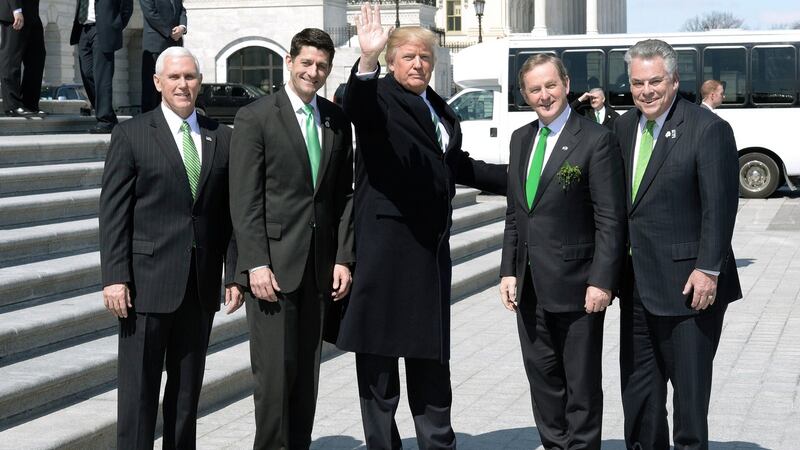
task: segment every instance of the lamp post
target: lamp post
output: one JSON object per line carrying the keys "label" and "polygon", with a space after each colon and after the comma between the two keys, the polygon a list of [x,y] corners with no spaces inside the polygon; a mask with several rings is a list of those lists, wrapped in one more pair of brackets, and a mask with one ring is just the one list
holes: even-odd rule
{"label": "lamp post", "polygon": [[399,12],[399,0],[395,0],[396,11],[396,15],[395,28],[399,28],[400,27]]}
{"label": "lamp post", "polygon": [[479,33],[478,38],[478,43],[482,43],[482,17],[484,13],[485,0],[474,0],[475,13],[478,19],[478,29]]}

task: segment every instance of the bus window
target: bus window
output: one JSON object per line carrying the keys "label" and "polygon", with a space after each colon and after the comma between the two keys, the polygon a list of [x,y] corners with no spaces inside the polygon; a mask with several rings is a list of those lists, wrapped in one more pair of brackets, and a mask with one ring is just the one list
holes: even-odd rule
{"label": "bus window", "polygon": [[604,55],[602,51],[596,50],[592,50],[586,51],[582,50],[574,51],[568,50],[563,52],[562,59],[569,75],[570,87],[570,92],[567,99],[571,102],[584,93],[594,88],[603,87],[604,83],[603,75],[604,71]]}
{"label": "bus window", "polygon": [[627,71],[627,65],[624,61],[625,49],[620,50],[613,50],[609,52],[608,56],[609,78],[606,90],[607,98],[611,106],[620,107],[628,107],[633,106],[632,96],[630,92],[629,79]]}
{"label": "bus window", "polygon": [[745,102],[746,84],[746,49],[739,47],[734,48],[730,47],[724,48],[707,47],[704,51],[703,74],[703,79],[713,79],[721,81],[725,87],[725,97],[722,104],[742,104]]}
{"label": "bus window", "polygon": [[679,76],[679,91],[682,97],[692,102],[696,102],[698,98],[697,73],[697,52],[693,49],[676,49],[678,56],[678,64],[677,69]]}
{"label": "bus window", "polygon": [[493,95],[492,91],[484,90],[467,93],[455,99],[450,105],[456,113],[460,121],[481,120],[491,120],[493,117]]}
{"label": "bus window", "polygon": [[796,55],[793,47],[754,47],[751,54],[752,80],[752,100],[754,104],[790,104],[794,102],[795,98],[794,86],[796,77]]}

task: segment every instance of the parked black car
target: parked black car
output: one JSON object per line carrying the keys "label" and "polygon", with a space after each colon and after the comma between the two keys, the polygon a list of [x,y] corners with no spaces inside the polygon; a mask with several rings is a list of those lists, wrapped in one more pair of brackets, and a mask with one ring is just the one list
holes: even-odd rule
{"label": "parked black car", "polygon": [[202,84],[200,92],[196,101],[196,106],[198,113],[204,115],[222,122],[232,123],[239,108],[252,102],[267,93],[261,89],[252,85],[236,83],[214,83],[212,84]]}

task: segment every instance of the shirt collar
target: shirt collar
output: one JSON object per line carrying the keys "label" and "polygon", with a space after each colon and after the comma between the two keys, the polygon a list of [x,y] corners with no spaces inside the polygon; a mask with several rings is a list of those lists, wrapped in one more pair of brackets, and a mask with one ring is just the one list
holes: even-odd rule
{"label": "shirt collar", "polygon": [[[291,104],[294,111],[297,112],[301,111],[304,107],[306,103],[295,93],[287,82],[284,87]],[[315,94],[309,104],[313,107],[314,111],[318,114],[319,112],[317,104],[317,95]]]}
{"label": "shirt collar", "polygon": [[[660,129],[664,125],[667,116],[672,109],[675,102],[677,98],[677,94],[673,98],[669,108],[663,113],[655,119],[656,123],[653,130]],[[644,115],[645,114],[640,114],[639,127],[640,131],[644,129],[648,120]]]}
{"label": "shirt collar", "polygon": [[540,128],[545,127],[550,129],[549,135],[558,134],[562,130],[566,123],[568,119],[571,112],[571,108],[568,104],[562,113],[554,119],[551,123],[546,125],[540,120],[539,124]]}
{"label": "shirt collar", "polygon": [[179,131],[184,120],[189,124],[191,130],[196,133],[200,134],[200,133],[196,110],[193,110],[189,117],[184,119],[179,116],[173,111],[162,101],[161,108],[170,130],[173,134],[177,134]]}

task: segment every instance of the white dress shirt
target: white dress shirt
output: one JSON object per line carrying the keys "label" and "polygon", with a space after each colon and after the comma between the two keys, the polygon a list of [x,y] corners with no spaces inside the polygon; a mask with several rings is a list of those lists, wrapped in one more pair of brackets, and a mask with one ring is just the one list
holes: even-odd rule
{"label": "white dress shirt", "polygon": [[183,149],[183,133],[180,129],[184,120],[189,124],[191,130],[190,133],[196,149],[201,166],[202,168],[202,139],[197,118],[196,111],[193,110],[190,116],[186,119],[183,119],[170,109],[162,101],[161,106],[171,134],[175,142],[182,159],[185,161]]}
{"label": "white dress shirt", "polygon": [[87,19],[84,23],[85,24],[95,24],[96,22],[96,14],[95,1],[93,0],[89,0],[88,2]]}
{"label": "white dress shirt", "polygon": [[539,125],[539,129],[534,140],[533,146],[526,169],[525,176],[528,176],[535,152],[536,147],[538,144],[540,137],[539,131],[545,127],[549,128],[550,132],[547,137],[544,158],[542,166],[542,171],[547,163],[558,139],[571,113],[571,108],[567,105],[564,111],[549,124],[544,124],[540,118]]}
{"label": "white dress shirt", "polygon": [[[606,114],[606,110],[605,106],[602,106],[600,110],[594,110],[595,116],[596,122],[602,124]],[[598,118],[599,116],[599,120],[597,120]]]}
{"label": "white dress shirt", "polygon": [[[293,90],[289,84],[287,83],[284,87],[296,116],[301,132],[307,145],[308,142],[308,138],[305,125],[306,119],[306,114],[304,109],[305,104]],[[317,96],[315,94],[310,103],[313,110],[313,114],[317,130],[317,134],[321,148],[323,143],[322,134],[322,130],[319,110],[317,102]]]}

